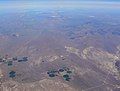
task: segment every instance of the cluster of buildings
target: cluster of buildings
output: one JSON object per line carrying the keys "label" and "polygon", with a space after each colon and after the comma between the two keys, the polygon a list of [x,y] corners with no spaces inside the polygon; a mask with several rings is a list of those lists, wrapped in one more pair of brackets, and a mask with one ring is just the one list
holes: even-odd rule
{"label": "cluster of buildings", "polygon": [[[0,64],[3,64],[1,63],[6,64],[8,65],[6,66],[12,66],[14,62],[24,62],[28,61],[28,57],[10,57],[7,55],[3,56],[0,56]],[[16,72],[12,70],[9,72],[9,77],[12,78],[14,78],[16,76]],[[1,74],[0,76],[1,78]]]}
{"label": "cluster of buildings", "polygon": [[70,81],[71,80],[71,76],[72,72],[68,67],[64,67],[62,68],[61,68],[57,70],[53,70],[47,71],[48,76],[54,78],[52,77],[60,76],[66,81]]}
{"label": "cluster of buildings", "polygon": [[8,57],[8,55],[4,55],[6,56],[0,56],[0,63],[5,63],[9,65],[7,66],[11,66],[13,63],[14,62],[24,62],[28,61],[28,57],[24,56],[25,57]]}

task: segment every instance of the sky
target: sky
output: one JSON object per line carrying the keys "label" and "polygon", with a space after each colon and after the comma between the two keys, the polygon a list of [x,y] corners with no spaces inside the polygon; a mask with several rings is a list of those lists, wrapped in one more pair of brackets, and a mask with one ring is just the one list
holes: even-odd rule
{"label": "sky", "polygon": [[70,7],[74,8],[78,7],[76,8],[85,8],[89,7],[92,8],[90,7],[95,8],[104,8],[102,7],[109,8],[120,8],[120,0],[0,0],[0,9],[14,9],[18,8],[21,9],[36,8],[48,8],[53,7],[57,8],[59,7],[70,8]]}

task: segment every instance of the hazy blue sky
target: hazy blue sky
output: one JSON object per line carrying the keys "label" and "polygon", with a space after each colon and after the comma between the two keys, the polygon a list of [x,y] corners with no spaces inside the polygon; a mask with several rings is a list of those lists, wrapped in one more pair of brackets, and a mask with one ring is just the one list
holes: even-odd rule
{"label": "hazy blue sky", "polygon": [[110,1],[115,2],[120,2],[120,0],[0,0],[0,2],[3,1],[1,2],[6,1],[19,1],[17,2],[24,1],[49,1],[47,2],[54,1],[103,1],[112,2]]}
{"label": "hazy blue sky", "polygon": [[38,8],[43,7],[47,8],[52,7],[66,7],[64,8],[73,7],[83,7],[81,8],[90,7],[96,7],[94,8],[98,7],[101,8],[105,7],[110,8],[120,8],[120,0],[0,0],[0,9],[8,9],[12,8],[10,9],[17,8],[22,8],[20,9],[25,8],[23,9],[30,8]]}

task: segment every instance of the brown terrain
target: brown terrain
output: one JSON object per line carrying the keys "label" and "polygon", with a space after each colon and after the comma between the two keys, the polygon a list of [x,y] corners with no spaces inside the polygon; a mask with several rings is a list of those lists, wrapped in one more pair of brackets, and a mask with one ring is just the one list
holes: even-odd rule
{"label": "brown terrain", "polygon": [[[53,11],[49,13],[45,13],[36,11],[33,12],[13,13],[0,15],[0,57],[1,58],[0,63],[0,91],[120,91],[120,35],[113,31],[117,31],[120,27],[119,16],[115,17],[115,18],[109,15],[104,14],[102,18],[99,13],[93,16],[91,12],[89,16],[88,14],[81,12],[73,12],[67,11],[66,13],[61,11]],[[67,67],[71,73],[67,73],[71,77],[68,81],[63,78],[67,71],[61,72],[57,70]],[[26,57],[29,59],[24,62],[20,62],[17,60],[13,60],[14,57],[16,57],[19,59],[22,57]],[[51,77],[46,73],[50,71],[58,71],[55,73],[56,77]],[[8,75],[12,71],[16,72],[16,74],[13,78]],[[13,61],[11,65],[9,65],[9,61]]]}

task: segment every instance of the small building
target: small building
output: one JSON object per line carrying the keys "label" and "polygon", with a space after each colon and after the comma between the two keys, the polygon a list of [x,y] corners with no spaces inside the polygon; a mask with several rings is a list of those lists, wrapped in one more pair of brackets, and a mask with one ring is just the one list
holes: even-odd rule
{"label": "small building", "polygon": [[70,75],[66,74],[62,76],[65,78],[69,78],[69,76]]}
{"label": "small building", "polygon": [[28,61],[28,57],[23,57],[23,61]]}
{"label": "small building", "polygon": [[118,61],[120,60],[116,61],[115,65],[118,70],[120,70],[120,61]]}
{"label": "small building", "polygon": [[70,81],[71,78],[65,78],[66,81]]}
{"label": "small building", "polygon": [[12,61],[8,61],[8,66],[12,66],[13,62]]}
{"label": "small building", "polygon": [[24,62],[28,61],[28,57],[21,57],[23,58],[18,58],[18,62]]}
{"label": "small building", "polygon": [[16,76],[16,72],[14,71],[10,71],[9,73],[9,77],[14,78]]}
{"label": "small building", "polygon": [[3,62],[3,58],[0,58],[0,62]]}
{"label": "small building", "polygon": [[59,69],[59,72],[64,72],[64,69]]}
{"label": "small building", "polygon": [[64,74],[66,75],[63,75],[63,77],[66,81],[70,81],[71,78],[70,77],[68,74]]}
{"label": "small building", "polygon": [[17,57],[13,57],[12,60],[15,61],[17,60]]}
{"label": "small building", "polygon": [[66,72],[70,74],[73,72],[69,70],[69,71]]}
{"label": "small building", "polygon": [[55,74],[49,74],[49,77],[55,77]]}

